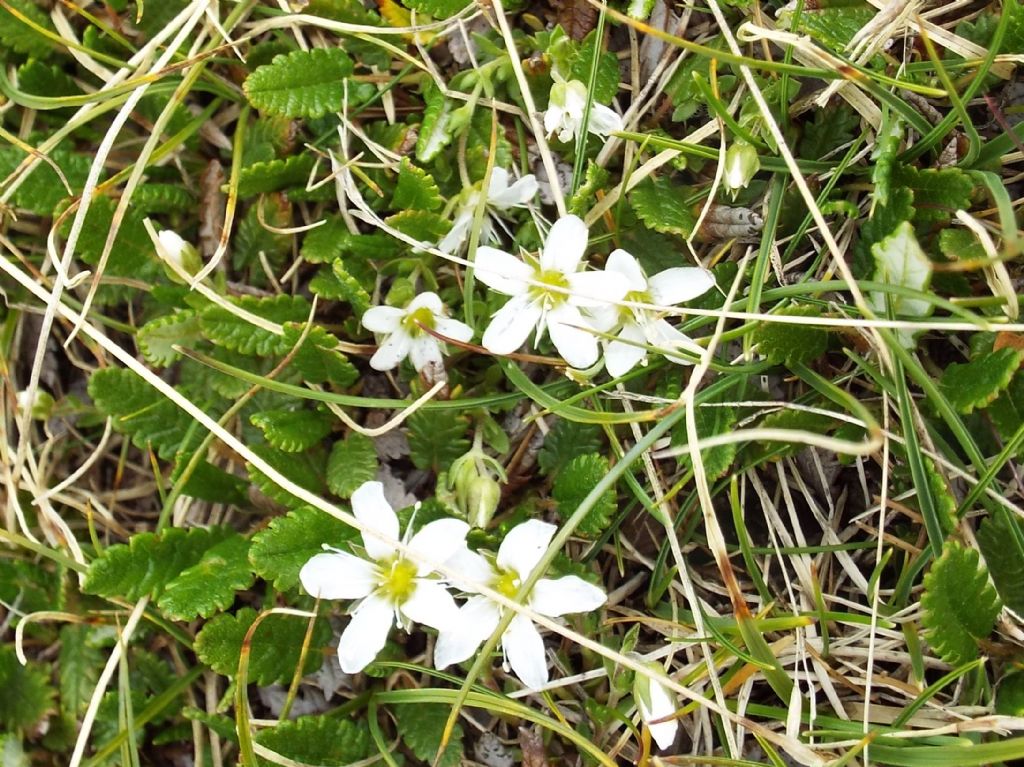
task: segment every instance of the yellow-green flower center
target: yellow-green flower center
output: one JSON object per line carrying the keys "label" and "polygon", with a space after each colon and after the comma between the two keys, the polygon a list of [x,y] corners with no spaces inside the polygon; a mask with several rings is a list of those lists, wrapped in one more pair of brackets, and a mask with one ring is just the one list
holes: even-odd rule
{"label": "yellow-green flower center", "polygon": [[432,311],[427,307],[420,307],[406,315],[401,321],[404,328],[410,335],[415,336],[422,334],[424,332],[423,328],[433,329],[435,325],[435,320]]}
{"label": "yellow-green flower center", "polygon": [[533,298],[543,300],[545,307],[549,309],[565,301],[569,295],[565,292],[569,287],[569,282],[565,274],[558,270],[546,270],[535,274],[534,280],[539,284],[530,287],[530,293]]}
{"label": "yellow-green flower center", "polygon": [[380,590],[393,604],[401,604],[411,597],[416,587],[417,566],[412,562],[405,559],[395,559],[390,566],[385,568],[386,574]]}
{"label": "yellow-green flower center", "polygon": [[494,590],[511,599],[515,597],[521,584],[521,580],[518,573],[513,570],[501,571],[501,573],[493,585]]}
{"label": "yellow-green flower center", "polygon": [[[619,307],[620,322],[626,324],[634,322],[645,310],[621,305]],[[623,300],[629,302],[652,304],[653,300],[649,292],[645,291],[629,291],[625,296]]]}

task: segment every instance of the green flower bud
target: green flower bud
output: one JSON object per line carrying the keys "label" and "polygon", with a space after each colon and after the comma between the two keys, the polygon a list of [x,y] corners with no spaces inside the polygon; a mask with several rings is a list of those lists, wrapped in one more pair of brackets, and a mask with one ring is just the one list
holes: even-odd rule
{"label": "green flower bud", "polygon": [[195,247],[185,241],[176,233],[170,230],[161,230],[157,236],[159,253],[164,262],[164,271],[172,281],[184,285],[186,281],[179,272],[183,272],[189,276],[195,275],[202,267],[201,259]]}
{"label": "green flower bud", "polygon": [[756,149],[746,141],[738,140],[727,149],[725,161],[724,183],[725,187],[731,194],[735,198],[739,190],[747,187],[753,177],[760,170],[760,161]]}
{"label": "green flower bud", "polygon": [[469,492],[467,500],[467,520],[471,526],[486,529],[499,505],[501,498],[501,488],[497,481],[490,476],[476,476],[469,484]]}
{"label": "green flower bud", "polygon": [[28,390],[20,392],[16,395],[17,408],[21,411],[29,410],[32,419],[44,421],[49,418],[55,405],[54,398],[47,392],[37,388],[34,397],[30,400],[28,396]]}

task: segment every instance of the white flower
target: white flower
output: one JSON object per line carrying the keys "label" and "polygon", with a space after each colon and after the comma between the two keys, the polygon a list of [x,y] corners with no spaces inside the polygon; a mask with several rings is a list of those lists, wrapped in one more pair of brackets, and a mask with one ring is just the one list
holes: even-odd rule
{"label": "white flower", "polygon": [[[440,581],[429,578],[431,567],[406,558],[390,544],[364,533],[362,537],[367,559],[337,550],[315,555],[301,569],[299,577],[305,590],[312,596],[323,599],[361,599],[340,639],[338,657],[342,670],[348,673],[357,673],[367,666],[384,646],[392,625],[407,627],[410,622],[421,623],[436,629],[446,628],[458,621],[458,609],[451,595]],[[443,565],[459,548],[464,548],[468,525],[459,519],[442,519],[425,524],[407,543],[408,548],[428,561]],[[351,497],[353,513],[361,523],[391,540],[399,539],[399,521],[394,511],[385,499],[381,482],[371,481],[360,486]]]}
{"label": "white flower", "polygon": [[[513,528],[505,537],[494,561],[464,548],[449,560],[448,566],[466,577],[468,582],[455,584],[469,592],[475,592],[473,583],[483,584],[511,599],[537,565],[556,530],[555,526],[538,520],[530,520]],[[505,608],[487,597],[479,594],[470,598],[460,609],[458,623],[440,631],[435,648],[435,665],[439,670],[469,658],[485,640],[493,634]],[[596,609],[606,602],[606,595],[601,589],[576,576],[569,575],[556,579],[538,579],[525,603],[536,612],[552,618]],[[537,689],[546,684],[549,678],[546,656],[542,638],[533,622],[523,615],[516,615],[502,635],[501,643],[508,665],[528,688]]]}
{"label": "white flower", "polygon": [[622,281],[605,272],[579,271],[587,242],[587,229],[582,220],[571,215],[559,219],[550,230],[538,259],[527,257],[527,262],[487,245],[478,249],[475,263],[476,275],[486,286],[513,298],[494,314],[482,340],[483,346],[494,354],[508,354],[519,348],[536,327],[538,340],[546,329],[555,347],[568,364],[575,368],[587,368],[598,360],[598,344],[592,328],[579,309],[600,307],[621,299],[626,291]]}
{"label": "white flower", "polygon": [[760,168],[760,161],[755,147],[739,138],[726,150],[725,169],[723,179],[726,190],[730,193],[734,200],[741,189],[746,188]]}
{"label": "white flower", "polygon": [[[482,222],[480,243],[492,242],[497,239],[495,228],[498,221],[497,213],[524,206],[530,202],[538,191],[538,182],[532,174],[526,175],[510,184],[510,175],[504,168],[494,167],[491,172],[486,198],[484,218]],[[463,200],[460,205],[451,229],[438,244],[438,249],[446,253],[455,253],[461,248],[466,239],[472,225],[480,196],[480,189],[474,188],[462,194]]]}
{"label": "white flower", "polygon": [[[624,375],[639,363],[646,361],[647,345],[666,350],[684,348],[698,354],[703,350],[653,310],[636,307],[611,307],[595,313],[595,325],[607,333],[619,327],[616,340],[605,342],[605,361],[608,372],[614,377]],[[648,278],[635,258],[625,250],[617,249],[611,253],[606,263],[605,272],[613,275],[626,287],[624,300],[667,307],[691,300],[703,294],[715,284],[714,279],[709,271],[695,267],[673,267]],[[666,358],[676,363],[687,364],[684,358],[665,352]]]}
{"label": "white flower", "polygon": [[172,268],[167,274],[176,281],[180,281],[180,276],[177,272],[183,272],[188,275],[193,275],[201,269],[201,263],[198,253],[194,247],[172,230],[161,230],[157,235],[157,245],[161,256],[177,269]]}
{"label": "white flower", "polygon": [[448,317],[440,298],[432,291],[417,295],[404,309],[386,306],[372,307],[362,315],[362,325],[372,332],[384,334],[384,339],[370,361],[371,368],[382,371],[390,370],[398,366],[407,356],[411,356],[412,363],[416,370],[420,371],[429,366],[439,367],[443,366],[441,341],[422,328],[429,328],[444,336],[462,342],[467,342],[473,337],[473,331],[468,325]]}
{"label": "white flower", "polygon": [[[549,136],[557,131],[558,140],[564,143],[580,136],[586,103],[588,96],[586,85],[578,80],[567,81],[553,72],[554,81],[549,96],[549,105],[544,116],[544,127]],[[623,129],[623,124],[620,116],[610,108],[595,102],[591,104],[587,130],[597,135],[604,136]]]}
{"label": "white flower", "polygon": [[[634,698],[642,720],[647,727],[659,749],[663,750],[668,748],[674,743],[678,727],[678,721],[672,718],[662,722],[657,721],[674,715],[677,708],[674,694],[661,682],[646,675],[637,673],[634,680]],[[657,677],[664,673],[657,663],[651,662],[648,666]]]}

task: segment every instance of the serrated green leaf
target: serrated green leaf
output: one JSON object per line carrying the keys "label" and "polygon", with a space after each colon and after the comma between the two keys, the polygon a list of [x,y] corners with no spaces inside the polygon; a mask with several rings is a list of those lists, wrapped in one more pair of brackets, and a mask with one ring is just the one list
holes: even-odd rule
{"label": "serrated green leaf", "polygon": [[[312,384],[333,383],[342,388],[346,388],[354,384],[359,378],[359,372],[346,356],[336,350],[338,339],[319,326],[314,325],[292,358],[291,368],[298,372],[305,381]],[[295,323],[285,323],[283,339],[290,349],[294,348],[302,334],[303,326]]]}
{"label": "serrated green leaf", "polygon": [[376,13],[367,9],[357,0],[310,0],[305,12],[314,15],[348,23],[375,26],[383,25],[380,16]]}
{"label": "serrated green leaf", "polygon": [[78,95],[81,91],[72,78],[59,67],[45,63],[36,59],[31,59],[18,68],[17,75],[19,90],[27,93],[45,97],[56,97]]}
{"label": "serrated green leaf", "polygon": [[600,428],[595,425],[575,422],[560,418],[544,439],[544,443],[538,454],[538,464],[544,474],[555,475],[577,455],[585,453],[599,453],[604,444]]}
{"label": "serrated green leaf", "polygon": [[[912,226],[907,222],[903,222],[891,234],[872,246],[871,251],[875,261],[874,281],[925,292],[930,283],[933,271],[933,265],[918,243]],[[922,317],[932,313],[932,304],[923,299],[918,299],[877,292],[872,292],[869,298],[875,310],[884,315],[890,308],[895,315]],[[901,331],[900,336],[907,346],[913,345],[909,335]]]}
{"label": "serrated green leaf", "polygon": [[160,458],[167,460],[188,444],[199,442],[202,432],[188,415],[133,372],[125,369],[106,368],[94,372],[88,381],[88,391],[96,406],[103,415],[112,417],[115,431],[130,435],[133,444],[144,450],[152,448]]}
{"label": "serrated green leaf", "polygon": [[341,258],[337,258],[330,267],[323,267],[310,283],[310,290],[323,298],[349,302],[353,308],[360,315],[370,307],[371,303],[370,294],[357,278],[350,273]]}
{"label": "serrated green leaf", "polygon": [[1017,371],[1006,388],[988,407],[986,411],[1003,440],[1009,440],[1024,423],[1024,374]]}
{"label": "serrated green leaf", "polygon": [[189,190],[179,185],[155,183],[145,183],[134,190],[131,203],[133,209],[148,214],[182,213],[195,209],[196,199]]}
{"label": "serrated green leaf", "polygon": [[251,415],[249,421],[262,431],[267,442],[277,449],[287,452],[302,452],[321,441],[331,431],[331,419],[320,411],[304,409],[300,410],[277,409],[258,412]]}
{"label": "serrated green leaf", "polygon": [[288,54],[276,56],[270,64],[259,67],[246,79],[243,88],[251,104],[263,113],[277,116],[317,118],[341,110],[345,92],[344,83],[353,73],[353,63],[341,48],[334,47],[292,52]]}
{"label": "serrated green leaf", "polygon": [[569,212],[582,217],[589,210],[596,195],[607,184],[610,173],[589,159],[583,183],[570,200],[568,206]]}
{"label": "serrated green leaf", "polygon": [[[289,615],[271,614],[263,619],[254,632],[250,646],[248,673],[248,681],[263,686],[289,682],[294,676],[301,654],[309,619]],[[239,610],[236,615],[224,614],[218,615],[205,624],[196,637],[194,649],[199,660],[219,674],[233,678],[237,675],[240,656],[246,634],[259,615],[254,609],[246,607]],[[313,673],[323,663],[323,655],[317,651],[330,641],[332,633],[328,621],[319,618],[315,625],[302,674]]]}
{"label": "serrated green leaf", "polygon": [[[552,496],[556,502],[559,515],[565,520],[571,516],[597,483],[607,475],[609,468],[608,461],[597,452],[578,455],[566,464],[556,476],[552,491]],[[616,495],[614,489],[608,489],[587,514],[576,530],[579,535],[590,538],[596,538],[607,528],[617,510]]]}
{"label": "serrated green leaf", "polygon": [[[758,424],[758,428],[798,430],[821,434],[825,434],[837,428],[838,423],[835,419],[823,414],[786,408],[766,415]],[[769,455],[775,458],[795,454],[804,448],[804,444],[793,442],[774,442],[760,442],[749,445],[744,452],[753,461],[758,461]]]}
{"label": "serrated green leaf", "polygon": [[688,190],[683,187],[676,187],[666,178],[659,178],[643,182],[630,193],[630,202],[635,213],[647,227],[659,232],[678,235],[685,238],[690,236],[696,223],[696,219],[687,201]]}
{"label": "serrated green leaf", "polygon": [[312,557],[322,552],[323,544],[338,547],[357,536],[355,530],[328,514],[309,506],[302,506],[281,517],[275,518],[266,529],[253,536],[248,557],[253,568],[260,577],[269,582],[279,591],[289,590],[298,584],[298,574],[302,566]]}
{"label": "serrated green leaf", "polygon": [[[729,406],[722,406],[712,403],[696,407],[694,418],[697,435],[700,440],[727,433],[733,429],[737,420],[735,409]],[[701,450],[701,459],[708,479],[713,480],[725,473],[732,464],[738,449],[738,443],[730,443]],[[689,444],[685,423],[681,423],[672,431],[672,445],[679,447]],[[688,451],[680,454],[677,459],[680,468],[688,468],[693,464]]]}
{"label": "serrated green leaf", "polygon": [[872,254],[872,246],[892,234],[899,225],[913,217],[913,193],[902,186],[892,190],[888,204],[874,208],[871,218],[861,224],[858,240],[854,247],[854,255],[852,266],[856,277],[867,280],[875,271],[875,260]]}
{"label": "serrated green leaf", "polygon": [[[238,506],[248,505],[248,484],[243,478],[228,472],[203,460],[197,463],[182,488],[183,495],[216,503],[221,503]],[[178,460],[171,478],[176,481],[187,464],[182,455]]]}
{"label": "serrated green leaf", "polygon": [[470,0],[403,0],[403,4],[407,7],[418,12],[425,13],[437,19],[443,19],[448,18],[456,14],[462,10],[469,4]]}
{"label": "serrated green leaf", "polygon": [[[264,259],[273,265],[279,265],[291,252],[293,236],[272,230],[267,227],[284,228],[292,225],[292,213],[290,201],[280,194],[269,194],[264,200],[262,205],[251,205],[239,224],[232,251],[231,264],[238,271],[261,263]],[[262,266],[257,269],[249,269],[249,280],[255,287],[266,285],[267,279]]]}
{"label": "serrated green leaf", "polygon": [[59,679],[60,689],[60,706],[63,713],[75,719],[83,712],[91,696],[104,660],[98,649],[87,641],[89,634],[95,629],[85,624],[68,624],[60,629]]}
{"label": "serrated green leaf", "polygon": [[952,541],[946,541],[940,558],[934,562],[924,578],[924,592],[921,599],[922,621],[925,636],[932,648],[943,660],[954,665],[970,662],[979,656],[978,641],[987,638],[993,629],[1001,606],[995,589],[989,579],[988,571],[976,550],[966,548]]}
{"label": "serrated green leaf", "polygon": [[252,585],[254,577],[248,562],[249,540],[239,535],[233,534],[206,551],[198,563],[184,570],[168,584],[157,602],[161,610],[169,617],[175,620],[191,620],[198,616],[207,617],[230,606],[235,598],[235,593]]}
{"label": "serrated green leaf", "polygon": [[354,432],[334,444],[327,465],[327,483],[332,493],[343,498],[349,498],[360,485],[375,478],[378,466],[376,450],[372,439],[356,432]]}
{"label": "serrated green leaf", "polygon": [[31,728],[53,709],[54,690],[48,673],[34,664],[23,666],[10,645],[1,645],[0,650],[0,689],[4,690],[0,698],[0,729],[12,733]]}
{"label": "serrated green leaf", "polygon": [[[761,321],[750,337],[760,353],[774,363],[791,365],[810,362],[822,356],[828,348],[828,334],[824,328],[807,325],[767,321]],[[820,310],[812,306],[786,307],[776,314],[783,316],[820,317]]]}
{"label": "serrated green leaf", "polygon": [[1024,540],[1024,531],[1016,517],[1003,510],[999,510],[984,519],[977,531],[977,540],[997,592],[1002,600],[1010,609],[1019,614],[1024,614],[1024,554],[1018,541]]}
{"label": "serrated green leaf", "polygon": [[145,596],[158,595],[173,580],[185,570],[200,562],[206,552],[227,538],[231,532],[224,528],[194,529],[169,528],[159,535],[152,533],[135,533],[126,544],[117,544],[106,548],[101,555],[90,563],[83,588],[86,593],[107,597],[117,597],[135,601]]}
{"label": "serrated green leaf", "polygon": [[941,390],[948,400],[960,413],[968,414],[993,402],[1009,385],[1024,359],[1024,354],[1021,350],[1005,347],[993,352],[985,353],[964,364],[956,363],[950,364],[943,373],[939,383]]}
{"label": "serrated green leaf", "polygon": [[302,242],[299,255],[308,262],[317,264],[329,263],[342,255],[341,241],[349,233],[347,225],[342,216],[333,216],[325,219],[326,223],[307,232]]}
{"label": "serrated green leaf", "polygon": [[417,468],[438,472],[447,468],[453,460],[467,451],[469,443],[465,436],[469,423],[465,416],[449,410],[419,410],[407,419],[410,457]]}
{"label": "serrated green leaf", "polygon": [[[806,9],[800,14],[796,29],[812,37],[834,51],[842,52],[855,34],[868,24],[876,14],[876,10],[865,3],[815,9],[811,11]],[[791,14],[786,14],[788,27]]]}
{"label": "serrated green leaf", "polygon": [[456,724],[451,733],[450,739],[439,759],[435,761],[449,713],[448,706],[436,704],[402,705],[396,712],[396,720],[400,736],[405,744],[418,760],[424,763],[430,763],[437,767],[459,767],[463,758],[463,731],[460,724]]}
{"label": "serrated green leaf", "polygon": [[[591,92],[595,102],[604,105],[609,104],[618,92],[620,73],[619,63],[615,55],[607,51],[601,51],[599,59],[596,78]],[[589,83],[596,45],[596,30],[591,30],[579,44],[578,53],[572,58],[570,79],[576,79],[585,84]]]}
{"label": "serrated green leaf", "polygon": [[827,109],[816,110],[812,119],[803,126],[804,131],[799,146],[799,157],[816,160],[821,158],[852,140],[859,128],[861,118],[855,111],[844,104],[844,105]]}
{"label": "serrated green leaf", "polygon": [[0,6],[0,49],[6,48],[39,59],[48,57],[54,50],[53,45],[48,38],[13,14],[11,8],[36,25],[56,34],[51,21],[38,5],[27,0],[6,0],[6,6]]}
{"label": "serrated green leaf", "polygon": [[407,158],[403,158],[400,166],[397,184],[391,200],[391,207],[400,210],[418,210],[433,211],[440,207],[444,201],[432,176],[424,170],[412,164]]}
{"label": "serrated green leaf", "polygon": [[911,166],[897,164],[894,170],[893,183],[910,189],[913,195],[914,225],[923,236],[938,226],[949,222],[957,210],[970,208],[972,195],[975,186],[969,175],[960,168],[933,169],[929,168],[921,169]]}
{"label": "serrated green leaf", "polygon": [[[284,476],[312,493],[322,494],[324,490],[324,478],[325,460],[318,450],[296,454],[279,451],[268,445],[256,445],[250,449]],[[251,464],[247,464],[251,481],[266,495],[277,502],[290,507],[303,506],[302,500],[282,489]]]}
{"label": "serrated green leaf", "polygon": [[258,162],[241,169],[239,176],[238,195],[243,199],[262,194],[298,186],[305,187],[315,163],[314,155],[309,154],[297,154],[284,159],[275,159],[264,162]]}
{"label": "serrated green leaf", "polygon": [[[41,161],[25,179],[13,194],[11,202],[16,208],[29,211],[38,215],[51,216],[60,202],[68,196],[67,188],[49,163]],[[88,174],[91,160],[85,155],[72,152],[65,149],[56,149],[49,153],[50,160],[60,169],[73,194],[80,193]],[[0,177],[5,178],[16,170],[27,155],[18,148],[11,146],[1,146],[0,151]]]}
{"label": "serrated green leaf", "polygon": [[[327,716],[305,716],[282,722],[275,727],[262,730],[254,736],[257,743],[299,764],[319,765],[323,767],[341,767],[361,761],[368,756],[370,744],[369,728],[353,720]],[[259,757],[260,767],[270,767],[274,763]]]}
{"label": "serrated green leaf", "polygon": [[193,344],[201,338],[200,322],[196,312],[189,310],[184,310],[149,321],[136,333],[136,339],[144,358],[152,365],[163,368],[180,358],[180,353],[174,350],[173,346],[179,345],[186,346]]}
{"label": "serrated green leaf", "polygon": [[[200,315],[200,325],[204,335],[216,345],[247,355],[267,356],[286,353],[290,350],[284,337],[258,326],[220,306],[212,305],[203,310]],[[308,317],[311,305],[303,296],[283,294],[271,297],[261,298],[246,295],[231,302],[250,313],[279,324],[287,322],[304,322]]]}
{"label": "serrated green leaf", "polygon": [[431,81],[424,91],[425,106],[423,120],[419,130],[416,147],[416,159],[421,163],[430,163],[453,140],[452,113],[455,107]]}
{"label": "serrated green leaf", "polygon": [[420,210],[407,210],[388,216],[385,220],[387,224],[406,235],[422,242],[433,243],[437,241],[447,233],[451,226],[450,222],[438,214]]}

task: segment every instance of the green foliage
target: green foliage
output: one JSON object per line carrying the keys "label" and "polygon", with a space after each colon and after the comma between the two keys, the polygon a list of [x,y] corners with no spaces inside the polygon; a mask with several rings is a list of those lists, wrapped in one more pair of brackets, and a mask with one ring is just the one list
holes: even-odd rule
{"label": "green foliage", "polygon": [[[11,201],[15,208],[44,216],[50,216],[61,201],[69,195],[69,191],[50,163],[41,161],[13,193]],[[49,153],[49,158],[60,170],[71,189],[71,194],[79,193],[86,179],[90,163],[86,155],[59,148]],[[16,170],[28,155],[14,146],[0,146],[0,178],[5,178]],[[0,16],[4,12],[0,6]]]}
{"label": "green foliage", "polygon": [[696,224],[696,217],[687,201],[688,189],[675,186],[665,176],[659,178],[642,182],[630,194],[630,202],[635,213],[646,226],[658,232],[678,235],[685,238],[691,235]]}
{"label": "green foliage", "polygon": [[356,489],[365,482],[373,480],[376,475],[378,466],[376,450],[372,439],[356,432],[352,433],[335,443],[328,459],[327,470],[327,483],[332,493],[343,498],[349,498]]}
{"label": "green foliage", "polygon": [[1004,603],[1017,614],[1024,614],[1024,529],[1016,518],[1005,510],[999,509],[985,518],[977,530],[977,541],[997,592]]}
{"label": "green foliage", "polygon": [[[701,440],[728,433],[733,429],[737,421],[737,415],[733,407],[720,405],[716,403],[708,403],[695,408],[694,419],[697,436]],[[708,479],[713,480],[725,473],[732,464],[738,449],[737,443],[728,443],[701,450],[701,460]],[[672,444],[680,448],[690,444],[685,423],[681,422],[672,432]],[[677,462],[682,469],[693,466],[689,450],[677,455]]]}
{"label": "green foliage", "polygon": [[[924,292],[930,284],[934,266],[918,244],[912,225],[904,221],[888,236],[870,248],[875,261],[874,281],[883,284],[892,285]],[[869,297],[876,311],[884,315],[890,312],[894,315],[921,317],[929,315],[932,310],[932,304],[923,298],[914,298],[874,291]],[[905,330],[899,330],[898,336],[903,346],[913,347],[913,334]]]}
{"label": "green foliage", "polygon": [[432,211],[440,207],[443,202],[440,192],[432,176],[422,169],[412,164],[407,158],[403,158],[400,166],[398,180],[391,202],[391,207],[399,210],[408,209]]}
{"label": "green foliage", "polygon": [[356,536],[355,530],[328,514],[309,506],[303,506],[272,520],[267,528],[253,536],[249,552],[250,564],[257,574],[280,591],[285,591],[297,586],[299,570],[310,558],[321,552],[324,544],[335,547],[341,547]]}
{"label": "green foliage", "polygon": [[[203,333],[210,341],[227,349],[249,355],[267,356],[286,353],[289,348],[284,338],[268,329],[255,325],[247,319],[217,305],[210,305],[200,313],[200,322]],[[310,311],[309,303],[304,297],[283,294],[263,299],[247,295],[230,301],[244,311],[275,323],[302,322],[307,319]]]}
{"label": "green foliage", "polygon": [[454,107],[450,100],[446,99],[440,90],[431,80],[424,92],[425,107],[422,123],[420,127],[416,147],[416,159],[421,163],[428,163],[435,159],[452,140],[454,127],[452,117]]}
{"label": "green foliage", "polygon": [[[591,94],[595,102],[601,104],[609,104],[618,92],[620,73],[617,57],[612,53],[601,51],[598,65],[597,74]],[[571,79],[579,80],[585,84],[589,83],[596,47],[596,30],[590,32],[580,43],[576,53],[571,60]]]}
{"label": "green foliage", "polygon": [[[327,716],[304,716],[293,720],[281,722],[274,727],[261,730],[255,737],[256,743],[289,759],[294,764],[307,764],[325,767],[341,767],[364,760],[369,753],[370,743],[369,728],[353,720]],[[268,767],[274,763],[259,757],[260,767]]]}
{"label": "green foliage", "polygon": [[544,474],[555,475],[578,454],[600,452],[604,444],[600,428],[594,425],[559,419],[545,438],[543,446],[538,454],[538,464]]}
{"label": "green foliage", "polygon": [[113,419],[113,427],[119,432],[130,435],[133,444],[143,450],[151,449],[164,459],[168,459],[192,441],[197,441],[199,430],[188,415],[133,372],[125,369],[106,368],[94,372],[88,382],[88,392],[100,413]]}
{"label": "green foliage", "polygon": [[250,416],[250,422],[262,431],[267,442],[274,447],[285,452],[302,452],[320,442],[331,431],[331,419],[324,413],[318,410],[294,410],[276,409],[255,413]]}
{"label": "green foliage", "polygon": [[[298,666],[309,620],[293,615],[271,614],[263,619],[252,635],[248,664],[248,681],[262,686],[290,682]],[[234,614],[221,614],[206,623],[196,637],[195,652],[199,660],[221,675],[235,678],[245,637],[258,615],[254,609],[246,607]],[[313,673],[324,660],[319,650],[331,639],[330,626],[326,620],[317,619],[302,674]]]}
{"label": "green foliage", "polygon": [[819,159],[852,140],[860,125],[860,116],[850,107],[843,105],[836,108],[814,110],[813,120],[804,124],[804,132],[799,145],[799,156],[811,160]]}
{"label": "green foliage", "polygon": [[1007,347],[995,351],[983,354],[964,364],[953,363],[946,368],[940,380],[940,389],[952,405],[961,413],[968,414],[993,402],[1009,385],[1024,358],[1024,351]]}
{"label": "green foliage", "polygon": [[243,199],[266,193],[298,186],[305,187],[315,163],[313,155],[308,154],[290,156],[285,159],[276,159],[264,162],[257,162],[241,169],[239,176],[238,195]]}
{"label": "green foliage", "polygon": [[892,182],[912,190],[914,205],[913,223],[922,236],[938,225],[948,224],[955,212],[960,209],[969,209],[971,198],[975,185],[968,173],[958,168],[948,168],[939,170],[930,168],[921,169],[905,165],[896,165]]}
{"label": "green foliage", "polygon": [[1014,374],[1006,389],[990,404],[986,411],[1001,438],[1008,441],[1024,423],[1024,375],[1019,371]]}
{"label": "green foliage", "polygon": [[[809,35],[835,51],[842,52],[855,34],[868,24],[877,11],[865,3],[841,4],[835,7],[825,7],[812,11],[805,10],[801,13],[795,30]],[[786,14],[787,18],[786,28],[790,27],[787,19],[790,14]]]}
{"label": "green foliage", "polygon": [[419,410],[408,418],[410,457],[417,468],[428,469],[438,472],[450,465],[453,460],[467,451],[469,443],[465,436],[469,423],[466,417],[451,410]]}
{"label": "green foliage", "polygon": [[995,589],[989,580],[989,573],[976,550],[963,547],[951,540],[944,545],[942,556],[934,562],[924,579],[924,593],[921,599],[922,619],[926,637],[933,649],[943,660],[954,665],[966,663],[979,657],[978,641],[987,638],[994,627],[1001,605]]}
{"label": "green foliage", "polygon": [[342,259],[337,257],[329,268],[322,268],[318,274],[310,283],[310,289],[315,293],[323,298],[348,302],[353,308],[360,315],[370,308],[372,302],[369,292],[357,278],[350,273]]}
{"label": "green foliage", "polygon": [[165,367],[180,358],[180,354],[172,346],[190,346],[201,338],[200,324],[197,314],[189,309],[153,319],[140,328],[136,336],[139,348],[147,362],[158,367]]}
{"label": "green foliage", "polygon": [[[762,321],[751,335],[751,339],[757,346],[759,352],[775,364],[787,364],[808,363],[821,357],[827,349],[828,341],[827,331],[823,328],[810,325],[792,324],[782,322]],[[775,314],[790,317],[821,317],[820,309],[812,306],[797,306],[786,308]]]}
{"label": "green foliage", "polygon": [[11,733],[29,729],[36,725],[45,715],[52,711],[54,693],[49,674],[34,664],[23,666],[18,659],[12,646],[0,644],[0,689],[4,690],[0,698],[0,729]]}
{"label": "green foliage", "polygon": [[341,110],[345,92],[345,82],[353,73],[353,64],[343,49],[335,48],[317,48],[307,51],[296,51],[275,57],[271,64],[259,67],[246,79],[243,88],[251,104],[265,114],[287,117],[317,118]]}
{"label": "green foliage", "polygon": [[[566,464],[556,476],[551,494],[558,505],[558,512],[564,521],[570,517],[593,489],[609,473],[608,461],[598,453],[587,453],[578,455]],[[578,526],[576,532],[585,537],[596,538],[609,526],[617,510],[616,494],[613,487],[603,493]]]}
{"label": "green foliage", "polygon": [[405,210],[387,217],[386,223],[400,232],[417,240],[428,243],[434,243],[446,234],[450,227],[450,222],[438,214],[420,210]]}
{"label": "green foliage", "polygon": [[[13,51],[40,59],[48,57],[54,48],[48,38],[31,26],[40,27],[55,34],[53,27],[48,17],[38,5],[28,0],[5,0],[4,5],[0,5],[0,50],[6,48]],[[21,18],[15,15],[12,10],[16,11]],[[26,24],[23,18],[32,23]]]}
{"label": "green foliage", "polygon": [[169,528],[160,534],[148,533],[135,533],[127,544],[118,544],[108,547],[90,563],[83,588],[86,593],[112,598],[122,598],[135,601],[145,596],[157,596],[184,571],[199,563],[207,552],[228,538],[233,533],[225,528],[191,528],[187,530],[179,528]]}
{"label": "green foliage", "polygon": [[568,208],[570,213],[580,216],[585,215],[593,203],[598,191],[604,189],[608,182],[610,175],[608,171],[595,163],[588,161],[583,183],[569,201]]}
{"label": "green foliage", "polygon": [[94,630],[86,624],[68,624],[60,629],[59,682],[61,712],[75,719],[86,708],[103,663],[102,653],[89,641],[89,634]]}
{"label": "green foliage", "polygon": [[[359,372],[346,356],[335,350],[339,340],[319,326],[314,325],[292,358],[291,368],[298,372],[305,381],[314,384],[332,383],[342,387],[349,387],[359,379]],[[295,323],[284,323],[282,340],[289,349],[294,349],[301,336],[303,327]]]}
{"label": "green foliage", "polygon": [[439,19],[447,18],[456,14],[463,9],[469,4],[469,0],[403,0],[403,3],[409,8]]}
{"label": "green foliage", "polygon": [[[301,453],[288,453],[276,449],[268,445],[257,445],[250,448],[252,452],[265,461],[273,468],[285,477],[311,493],[320,494],[324,491],[324,462],[319,451],[309,451]],[[247,464],[251,480],[265,495],[277,502],[290,507],[302,506],[304,501],[281,488],[252,464]]]}
{"label": "green foliage", "polygon": [[456,724],[452,731],[450,739],[439,759],[435,761],[449,713],[449,706],[435,704],[402,705],[397,711],[396,721],[403,742],[420,763],[431,763],[438,767],[457,767],[463,762],[463,731],[461,725]]}
{"label": "green foliage", "polygon": [[230,606],[234,600],[236,591],[248,588],[252,584],[254,577],[248,563],[249,540],[236,534],[232,534],[205,552],[199,562],[184,570],[168,584],[158,600],[158,605],[167,616],[176,620],[190,620],[198,616],[207,617]]}

